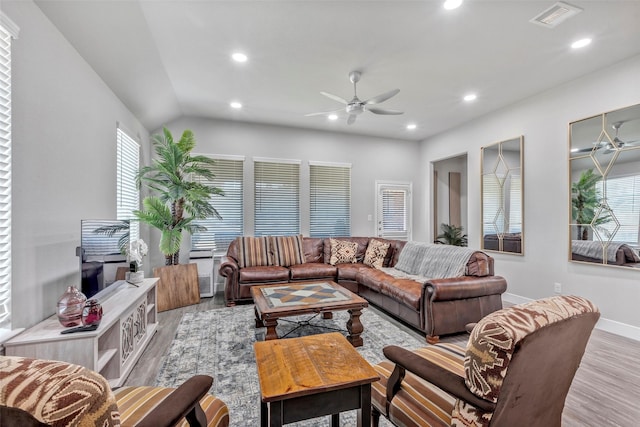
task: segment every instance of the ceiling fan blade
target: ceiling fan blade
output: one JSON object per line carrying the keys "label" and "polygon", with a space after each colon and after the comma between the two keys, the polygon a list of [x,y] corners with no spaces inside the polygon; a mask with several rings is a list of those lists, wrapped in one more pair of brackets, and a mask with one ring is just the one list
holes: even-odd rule
{"label": "ceiling fan blade", "polygon": [[400,115],[404,113],[401,111],[384,109],[373,107],[371,108],[366,108],[366,111],[369,111],[375,114],[388,115]]}
{"label": "ceiling fan blade", "polygon": [[354,123],[356,121],[357,115],[353,114],[350,114],[347,121],[347,124],[350,125]]}
{"label": "ceiling fan blade", "polygon": [[313,113],[305,114],[306,117],[323,115],[327,115],[344,111],[344,110],[342,107],[341,109],[329,111],[321,112],[317,112]]}
{"label": "ceiling fan blade", "polygon": [[587,148],[576,148],[571,150],[571,153],[590,153],[594,149],[590,147]]}
{"label": "ceiling fan blade", "polygon": [[381,103],[394,96],[400,91],[399,89],[395,89],[388,92],[379,95],[369,99],[370,100],[364,101],[365,106],[366,105],[371,105]]}
{"label": "ceiling fan blade", "polygon": [[348,103],[349,102],[340,97],[336,95],[333,95],[333,94],[321,91],[320,93],[325,96],[331,99],[344,104],[347,105]]}

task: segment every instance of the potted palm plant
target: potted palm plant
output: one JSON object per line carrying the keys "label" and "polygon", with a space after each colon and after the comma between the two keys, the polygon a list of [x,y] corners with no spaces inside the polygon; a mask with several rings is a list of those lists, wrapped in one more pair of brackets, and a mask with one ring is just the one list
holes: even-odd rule
{"label": "potted palm plant", "polygon": [[[205,183],[212,180],[215,176],[212,170],[215,161],[205,156],[191,154],[196,143],[192,130],[185,130],[178,141],[174,141],[172,133],[164,127],[162,133],[152,136],[152,145],[156,154],[150,166],[141,167],[137,177],[138,184],[147,186],[151,194],[143,199],[143,209],[133,212],[139,220],[159,230],[161,234],[159,248],[165,257],[165,267],[154,269],[154,274],[161,279],[158,288],[158,310],[174,308],[199,302],[199,290],[196,264],[190,264],[183,266],[179,265],[179,252],[184,232],[191,233],[205,229],[194,221],[201,219],[220,216],[211,203],[211,196],[224,193],[220,189]],[[166,290],[166,302],[162,293],[162,289]]]}
{"label": "potted palm plant", "polygon": [[462,233],[464,227],[442,223],[441,226],[442,233],[437,236],[435,243],[445,244],[457,246],[462,246],[466,247],[468,243],[467,235]]}
{"label": "potted palm plant", "polygon": [[612,218],[609,214],[599,216],[594,222],[594,217],[601,203],[601,197],[596,185],[603,177],[594,173],[592,168],[582,172],[578,180],[571,185],[572,197],[572,218],[577,227],[577,239],[582,240],[588,240],[589,225],[598,226],[608,223]]}

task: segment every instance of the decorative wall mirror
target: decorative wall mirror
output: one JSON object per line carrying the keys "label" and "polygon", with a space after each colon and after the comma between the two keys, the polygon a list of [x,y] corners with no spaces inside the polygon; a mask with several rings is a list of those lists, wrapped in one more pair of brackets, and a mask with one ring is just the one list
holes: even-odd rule
{"label": "decorative wall mirror", "polygon": [[523,255],[524,230],[523,207],[524,194],[523,177],[523,149],[524,137],[520,136],[512,139],[503,141],[481,148],[481,190],[482,228],[483,236],[481,244],[481,249]]}
{"label": "decorative wall mirror", "polygon": [[570,193],[570,208],[569,230],[571,242],[569,260],[616,266],[640,268],[640,104],[569,123]]}

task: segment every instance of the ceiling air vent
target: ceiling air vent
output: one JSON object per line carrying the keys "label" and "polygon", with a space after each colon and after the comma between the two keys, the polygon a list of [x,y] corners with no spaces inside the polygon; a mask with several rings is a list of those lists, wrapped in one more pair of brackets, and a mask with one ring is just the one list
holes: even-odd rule
{"label": "ceiling air vent", "polygon": [[569,18],[581,12],[582,9],[563,2],[558,2],[529,21],[529,22],[549,28],[552,28]]}

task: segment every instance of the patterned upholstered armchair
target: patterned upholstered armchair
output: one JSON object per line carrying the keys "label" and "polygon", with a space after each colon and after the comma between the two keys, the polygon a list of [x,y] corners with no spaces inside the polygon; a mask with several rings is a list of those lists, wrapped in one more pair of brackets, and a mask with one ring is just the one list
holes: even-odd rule
{"label": "patterned upholstered armchair", "polygon": [[2,427],[61,426],[76,427],[147,426],[151,427],[170,426],[226,427],[229,423],[228,407],[219,399],[207,393],[212,383],[212,377],[201,375],[192,377],[176,389],[160,387],[125,387],[112,391],[106,379],[95,372],[80,366],[57,361],[0,356],[0,423]]}
{"label": "patterned upholstered armchair", "polygon": [[599,310],[587,300],[573,296],[557,296],[500,310],[481,319],[472,331],[466,350],[456,345],[443,343],[426,347],[412,352],[396,346],[386,347],[383,351],[388,360],[374,366],[382,380],[373,384],[372,397],[374,426],[378,426],[380,413],[396,425],[411,426],[508,426],[549,427],[560,426],[565,399],[593,328],[599,317]]}

